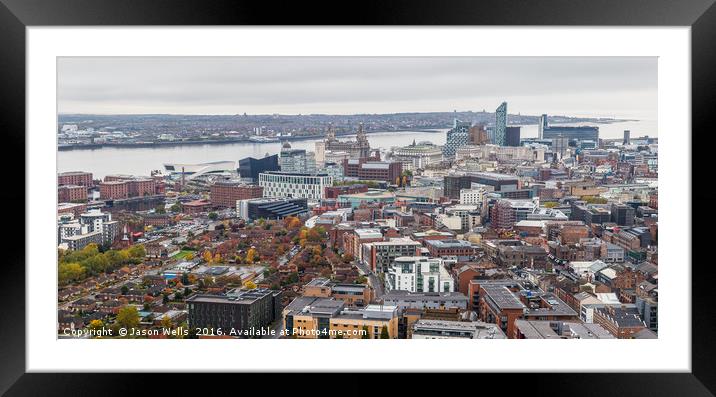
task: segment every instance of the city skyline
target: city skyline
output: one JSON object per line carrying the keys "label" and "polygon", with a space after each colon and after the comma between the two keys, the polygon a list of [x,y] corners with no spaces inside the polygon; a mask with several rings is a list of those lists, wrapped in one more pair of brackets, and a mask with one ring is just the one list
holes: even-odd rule
{"label": "city skyline", "polygon": [[655,120],[657,109],[657,61],[655,57],[280,57],[66,57],[58,59],[58,112],[64,114],[333,114],[337,115],[450,111],[492,111],[496,103],[509,102],[511,113],[537,115],[545,113],[587,117],[633,118]]}

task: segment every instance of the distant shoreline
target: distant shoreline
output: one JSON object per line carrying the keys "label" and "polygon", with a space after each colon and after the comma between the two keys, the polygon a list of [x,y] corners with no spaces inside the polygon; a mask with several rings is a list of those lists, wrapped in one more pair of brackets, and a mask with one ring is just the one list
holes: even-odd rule
{"label": "distant shoreline", "polygon": [[[314,134],[312,135],[307,135],[284,137],[279,138],[279,140],[274,142],[253,142],[247,138],[243,138],[212,140],[203,140],[199,141],[195,140],[187,141],[170,141],[131,143],[108,143],[86,144],[57,146],[58,151],[87,150],[92,150],[106,148],[142,148],[161,147],[184,146],[232,144],[241,143],[253,144],[276,143],[284,141],[295,141],[312,140],[324,138],[326,134]],[[366,131],[366,134],[388,133],[399,132],[397,133],[406,132],[437,133],[444,132],[438,129],[398,129],[389,131]],[[350,136],[355,135],[355,131],[346,133],[339,133],[335,136]]]}

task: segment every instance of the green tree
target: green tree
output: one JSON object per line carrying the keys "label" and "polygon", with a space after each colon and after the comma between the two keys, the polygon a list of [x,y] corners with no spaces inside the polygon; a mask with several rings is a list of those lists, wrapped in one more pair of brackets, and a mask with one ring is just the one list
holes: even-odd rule
{"label": "green tree", "polygon": [[367,326],[363,326],[362,329],[362,334],[361,339],[370,339],[370,337],[369,330]]}
{"label": "green tree", "polygon": [[137,309],[133,306],[126,306],[119,310],[116,319],[116,323],[121,327],[127,329],[134,328],[138,327],[140,319]]}
{"label": "green tree", "polygon": [[292,284],[298,282],[298,274],[297,272],[293,272],[289,275],[288,280],[288,282]]}
{"label": "green tree", "polygon": [[58,266],[58,280],[60,284],[66,284],[73,281],[77,281],[85,277],[85,268],[78,263],[74,262],[72,263],[60,263]]}
{"label": "green tree", "polygon": [[145,257],[146,253],[145,247],[143,245],[139,244],[138,245],[134,245],[128,248],[128,251],[129,257],[134,258],[140,259]]}
{"label": "green tree", "polygon": [[381,328],[380,339],[388,339],[390,338],[387,326],[385,325]]}
{"label": "green tree", "polygon": [[176,213],[182,212],[181,211],[181,206],[179,203],[175,203],[170,207],[170,211]]}
{"label": "green tree", "polygon": [[155,212],[158,214],[164,214],[166,213],[165,206],[161,204],[155,207]]}
{"label": "green tree", "polygon": [[209,220],[210,218],[213,222],[214,221],[218,219],[218,214],[215,212],[211,212],[208,214]]}
{"label": "green tree", "polygon": [[92,274],[97,274],[103,272],[109,268],[110,262],[106,255],[102,254],[98,254],[88,258],[81,263],[85,270]]}
{"label": "green tree", "polygon": [[122,295],[126,295],[128,293],[129,289],[126,285],[123,285],[121,288],[121,293]]}

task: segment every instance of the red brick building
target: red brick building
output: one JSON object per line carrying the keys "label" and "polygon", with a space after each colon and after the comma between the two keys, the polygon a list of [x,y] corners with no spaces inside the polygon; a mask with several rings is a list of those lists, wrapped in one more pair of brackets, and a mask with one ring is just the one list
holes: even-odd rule
{"label": "red brick building", "polygon": [[196,200],[184,203],[182,203],[182,212],[189,215],[198,214],[203,212],[207,212],[211,207],[211,203],[209,201],[201,199],[203,200]]}
{"label": "red brick building", "polygon": [[431,257],[455,256],[460,257],[466,257],[476,255],[479,251],[477,247],[472,245],[470,242],[463,240],[426,240],[425,245],[429,252]]}
{"label": "red brick building", "polygon": [[129,186],[128,182],[124,181],[105,181],[100,183],[100,199],[121,199],[129,197]]}
{"label": "red brick building", "polygon": [[637,308],[607,306],[603,308],[598,308],[594,310],[593,319],[594,323],[598,324],[608,330],[611,334],[620,339],[629,339],[634,334],[645,329],[645,324],[639,315]]}
{"label": "red brick building", "polygon": [[649,207],[656,209],[658,209],[658,192],[654,192],[649,195]]}
{"label": "red brick building", "polygon": [[132,179],[128,181],[128,189],[129,197],[136,197],[147,196],[156,194],[156,183],[154,179],[146,178],[142,178],[140,179]]}
{"label": "red brick building", "polygon": [[87,205],[78,203],[60,203],[58,206],[58,214],[68,213],[72,213],[75,217],[79,217],[81,213],[87,212]]}
{"label": "red brick building", "polygon": [[402,172],[402,164],[401,162],[367,161],[366,159],[346,159],[343,161],[344,173],[345,177],[352,177],[364,180],[379,180],[391,183],[396,183],[396,179],[400,177]]}
{"label": "red brick building", "polygon": [[58,202],[87,202],[88,198],[87,191],[87,187],[78,185],[63,185],[58,187]]}
{"label": "red brick building", "polygon": [[78,185],[88,187],[94,186],[93,185],[92,173],[86,172],[76,171],[71,172],[58,173],[58,185]]}
{"label": "red brick building", "polygon": [[563,244],[575,244],[580,242],[580,239],[587,238],[589,237],[589,228],[585,225],[563,225],[559,232],[560,238],[560,242]]}
{"label": "red brick building", "polygon": [[353,184],[355,185],[335,186],[328,186],[324,188],[324,195],[326,199],[337,199],[339,195],[346,194],[350,194],[363,193],[368,191],[368,186],[363,184]]}
{"label": "red brick building", "polygon": [[261,198],[263,194],[263,187],[256,185],[249,185],[236,182],[222,182],[215,182],[210,188],[210,200],[214,205],[225,208],[232,208],[236,207],[236,201],[257,198]]}

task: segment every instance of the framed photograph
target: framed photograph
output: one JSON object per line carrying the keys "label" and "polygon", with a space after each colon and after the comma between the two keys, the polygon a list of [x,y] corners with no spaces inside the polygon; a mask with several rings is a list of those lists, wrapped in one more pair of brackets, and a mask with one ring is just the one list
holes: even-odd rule
{"label": "framed photograph", "polygon": [[696,262],[693,249],[707,246],[707,200],[693,196],[692,184],[712,179],[692,163],[709,140],[707,130],[713,125],[716,11],[712,1],[676,2],[486,2],[366,4],[336,20],[316,14],[317,5],[204,4],[199,2],[31,1],[0,0],[0,81],[8,183],[3,197],[11,216],[24,207],[24,217],[2,229],[8,241],[24,240],[24,252],[9,243],[4,271],[0,390],[10,395],[125,394],[133,388],[121,373],[178,372],[472,372],[525,391],[506,377],[516,374],[532,387],[573,395],[711,395],[716,388],[709,260]]}

